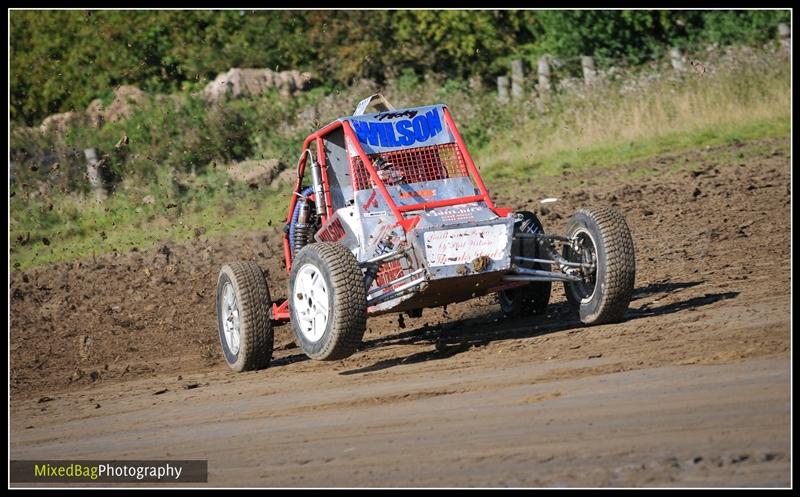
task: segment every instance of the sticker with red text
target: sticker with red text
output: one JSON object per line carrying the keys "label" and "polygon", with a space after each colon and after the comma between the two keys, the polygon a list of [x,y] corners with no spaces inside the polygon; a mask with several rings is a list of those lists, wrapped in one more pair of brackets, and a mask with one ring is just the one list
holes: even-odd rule
{"label": "sticker with red text", "polygon": [[502,260],[506,254],[508,242],[508,228],[504,223],[498,225],[482,226],[445,230],[429,231],[424,234],[424,240],[427,263],[429,267],[468,263],[481,256],[486,256],[494,260]]}

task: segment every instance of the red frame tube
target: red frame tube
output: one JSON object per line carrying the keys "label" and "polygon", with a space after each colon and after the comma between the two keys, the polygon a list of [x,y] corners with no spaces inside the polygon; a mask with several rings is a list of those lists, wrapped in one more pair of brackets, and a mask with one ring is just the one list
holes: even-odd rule
{"label": "red frame tube", "polygon": [[[290,200],[286,223],[291,223],[292,217],[297,200],[297,194],[299,194],[305,170],[306,159],[307,155],[305,151],[309,149],[312,141],[319,140],[327,134],[341,126],[341,122],[336,121],[313,133],[306,138],[303,145],[303,152],[298,162],[297,170],[298,175],[293,192]],[[291,248],[288,233],[284,233],[283,240],[283,244],[286,270],[288,273],[291,269]],[[323,185],[328,211],[328,217],[332,212],[332,206],[330,200],[330,193],[327,187],[327,167],[322,167],[323,163],[320,163],[326,185]],[[322,156],[324,162],[324,153],[319,153],[322,149],[320,140],[317,144],[317,150],[318,156]]]}
{"label": "red frame tube", "polygon": [[316,141],[317,147],[317,159],[319,163],[323,182],[323,194],[325,198],[326,208],[326,215],[322,218],[323,224],[330,217],[333,215],[333,210],[331,200],[327,170],[327,164],[325,156],[322,137],[317,137]]}
{"label": "red frame tube", "polygon": [[481,201],[485,199],[485,197],[481,195],[476,195],[472,196],[462,197],[457,198],[438,200],[422,203],[399,206],[399,210],[402,212],[414,211],[449,206]]}
{"label": "red frame tube", "polygon": [[288,306],[289,302],[288,299],[279,305],[273,302],[272,305],[272,320],[279,320],[281,321],[290,319],[290,314]]}

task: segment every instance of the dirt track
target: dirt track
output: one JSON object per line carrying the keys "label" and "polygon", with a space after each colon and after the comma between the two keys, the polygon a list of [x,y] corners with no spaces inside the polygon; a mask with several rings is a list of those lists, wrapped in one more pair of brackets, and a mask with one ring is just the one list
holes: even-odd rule
{"label": "dirt track", "polygon": [[[346,361],[325,364],[306,360],[294,346],[288,326],[277,328],[274,367],[242,376],[229,373],[220,358],[212,293],[220,265],[227,260],[254,259],[268,269],[274,298],[286,293],[276,227],[219,242],[202,240],[180,245],[165,242],[160,249],[124,253],[12,274],[11,327],[12,458],[209,458],[211,484],[287,486],[742,485],[784,486],[789,484],[789,314],[790,208],[788,143],[773,141],[698,151],[613,169],[604,174],[570,173],[522,188],[495,182],[499,204],[540,211],[547,231],[562,231],[570,212],[580,205],[612,204],[623,212],[631,226],[638,255],[635,297],[624,323],[585,328],[568,313],[560,287],[555,289],[548,317],[504,321],[492,297],[424,312],[422,319],[405,318],[403,329],[396,315],[371,319],[363,348]],[[537,199],[552,196],[562,199],[543,214]]]}

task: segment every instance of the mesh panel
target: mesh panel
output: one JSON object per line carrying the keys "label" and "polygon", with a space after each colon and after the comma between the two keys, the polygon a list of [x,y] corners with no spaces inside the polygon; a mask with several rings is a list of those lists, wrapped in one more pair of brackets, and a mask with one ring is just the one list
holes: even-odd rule
{"label": "mesh panel", "polygon": [[[457,177],[468,176],[466,164],[457,144],[454,143],[384,152],[367,156],[373,163],[381,156],[386,162],[384,168],[391,173],[393,180],[385,180],[387,185],[394,184],[422,182]],[[356,156],[351,158],[355,190],[371,189],[373,186],[368,173],[360,157]]]}

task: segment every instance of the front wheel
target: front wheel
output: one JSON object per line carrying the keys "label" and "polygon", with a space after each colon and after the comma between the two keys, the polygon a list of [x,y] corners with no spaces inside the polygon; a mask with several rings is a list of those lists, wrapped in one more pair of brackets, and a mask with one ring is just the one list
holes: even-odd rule
{"label": "front wheel", "polygon": [[567,300],[573,308],[577,308],[582,322],[586,324],[602,324],[621,320],[631,300],[635,277],[635,256],[633,240],[624,217],[614,209],[609,208],[579,209],[570,220],[566,235],[573,243],[563,246],[563,255],[568,261],[586,264],[586,269],[579,273],[582,277],[581,282],[565,282],[564,287]]}
{"label": "front wheel", "polygon": [[351,251],[339,243],[318,242],[303,247],[293,260],[289,283],[289,297],[292,328],[298,344],[309,358],[320,360],[336,360],[345,358],[354,353],[361,342],[366,326],[367,310],[366,291],[363,272]]}

